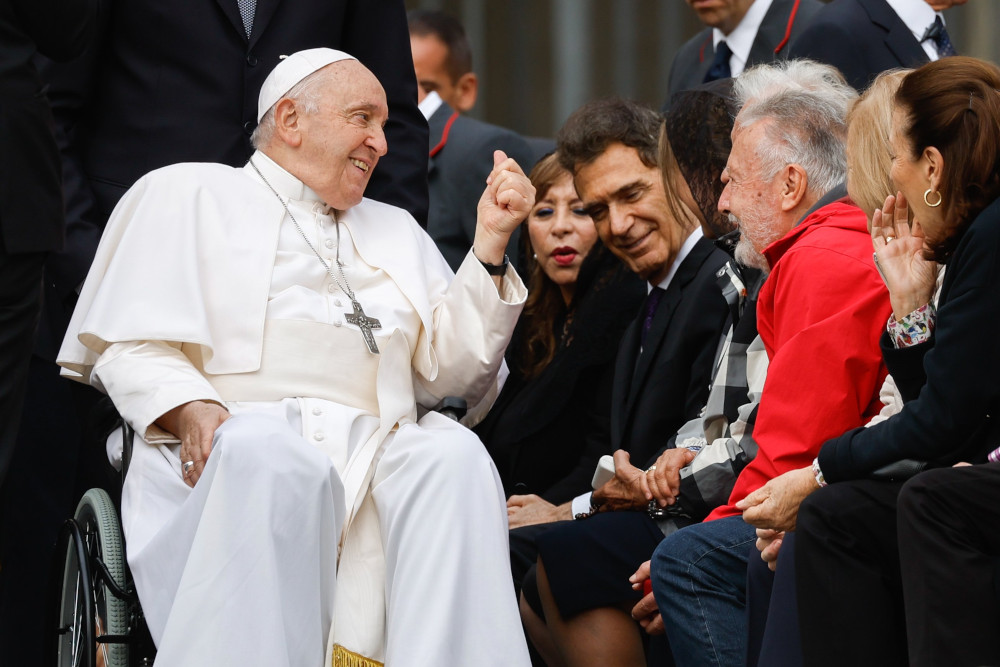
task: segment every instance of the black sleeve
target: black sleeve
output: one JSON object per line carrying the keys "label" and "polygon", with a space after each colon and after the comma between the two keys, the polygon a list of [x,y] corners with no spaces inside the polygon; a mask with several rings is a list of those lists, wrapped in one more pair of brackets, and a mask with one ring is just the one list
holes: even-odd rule
{"label": "black sleeve", "polygon": [[928,351],[934,347],[934,338],[920,344],[905,348],[896,349],[892,342],[888,332],[884,332],[880,340],[880,346],[889,374],[893,377],[904,403],[915,399],[926,382],[926,375],[923,364],[924,357]]}
{"label": "black sleeve", "polygon": [[832,482],[863,477],[883,465],[907,458],[930,462],[934,465],[950,465],[961,460],[975,463],[985,459],[985,454],[999,444],[992,422],[1000,405],[1000,386],[996,381],[1000,368],[1000,350],[989,338],[1000,326],[1000,310],[996,306],[996,286],[1000,280],[1000,202],[994,202],[972,225],[950,261],[939,306],[934,346],[923,358],[927,381],[915,399],[905,404],[901,413],[872,427],[856,429],[825,443],[820,452],[820,465],[827,480]]}
{"label": "black sleeve", "polygon": [[367,187],[366,196],[380,201],[398,206],[410,212],[422,227],[426,228],[428,205],[427,173],[428,169],[429,135],[427,123],[417,106],[417,91],[404,2],[400,0],[351,0],[347,5],[341,48],[356,57],[376,75],[386,92],[390,117],[385,129],[389,152],[379,162]]}
{"label": "black sleeve", "polygon": [[[591,489],[591,483],[598,461],[602,455],[611,453],[610,419],[611,397],[615,364],[613,360],[604,366],[591,394],[592,399],[586,412],[588,425],[579,458],[571,471],[539,495],[547,501],[557,505],[569,501]],[[582,375],[579,382],[588,383],[589,377]]]}

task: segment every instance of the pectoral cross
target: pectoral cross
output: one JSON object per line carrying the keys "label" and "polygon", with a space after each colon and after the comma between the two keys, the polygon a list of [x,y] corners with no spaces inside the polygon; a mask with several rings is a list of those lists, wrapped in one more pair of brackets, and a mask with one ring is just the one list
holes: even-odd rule
{"label": "pectoral cross", "polygon": [[374,354],[380,354],[374,337],[372,333],[372,329],[381,329],[381,324],[378,319],[369,317],[365,314],[361,305],[356,299],[352,299],[353,313],[345,316],[345,321],[359,327],[369,351]]}

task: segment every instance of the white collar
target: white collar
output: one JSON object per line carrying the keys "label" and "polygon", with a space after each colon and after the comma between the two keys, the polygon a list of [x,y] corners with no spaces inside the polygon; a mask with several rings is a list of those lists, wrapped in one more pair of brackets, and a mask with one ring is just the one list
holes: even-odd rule
{"label": "white collar", "polygon": [[[251,156],[251,160],[266,180],[274,189],[280,195],[290,200],[325,203],[318,194],[264,153],[258,150]],[[243,168],[254,180],[261,181],[261,177],[257,174],[250,162]]]}
{"label": "white collar", "polygon": [[[703,236],[703,232],[700,225],[696,225],[693,230],[685,240],[679,250],[665,278],[659,282],[656,286],[666,290],[681,264],[697,243]],[[654,286],[647,283],[647,291],[651,292]]]}
{"label": "white collar", "polygon": [[913,34],[919,42],[923,37],[929,27],[933,24],[938,13],[924,0],[886,0],[890,6],[900,19]]}
{"label": "white collar", "polygon": [[418,104],[418,108],[427,121],[429,120],[442,104],[443,101],[435,90],[426,95],[424,99]]}
{"label": "white collar", "polygon": [[767,12],[772,4],[772,0],[755,0],[750,6],[737,27],[727,36],[718,28],[713,28],[713,49],[717,48],[720,41],[725,40],[732,53],[730,60],[730,66],[732,77],[738,76],[744,70],[757,34]]}

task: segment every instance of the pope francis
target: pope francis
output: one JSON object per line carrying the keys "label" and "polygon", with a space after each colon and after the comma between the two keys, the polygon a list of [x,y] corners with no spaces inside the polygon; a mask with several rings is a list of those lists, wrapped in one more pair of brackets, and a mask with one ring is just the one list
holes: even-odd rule
{"label": "pope francis", "polygon": [[505,503],[494,467],[475,435],[430,409],[447,395],[483,406],[495,393],[503,353],[527,293],[503,253],[511,233],[532,207],[535,192],[519,167],[499,152],[481,198],[474,247],[454,276],[428,236],[405,211],[362,198],[369,177],[388,148],[382,129],[387,117],[386,97],[377,79],[352,56],[328,49],[313,49],[292,55],[278,64],[261,88],[254,155],[242,170],[216,164],[179,164],[148,173],[124,196],[108,224],[58,359],[67,375],[105,391],[137,434],[123,494],[122,515],[129,563],[158,653],[157,664],[172,666],[468,665],[527,666],[528,659],[509,574]]}

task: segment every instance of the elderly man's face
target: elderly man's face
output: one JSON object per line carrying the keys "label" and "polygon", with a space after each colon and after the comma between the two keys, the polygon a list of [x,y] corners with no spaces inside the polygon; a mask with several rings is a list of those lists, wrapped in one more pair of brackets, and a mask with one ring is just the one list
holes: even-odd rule
{"label": "elderly man's face", "polygon": [[575,185],[586,210],[593,218],[598,234],[606,246],[634,272],[644,279],[655,284],[664,278],[686,235],[672,215],[668,206],[659,168],[645,166],[635,149],[616,142],[610,145],[598,158],[578,168],[575,178]]}
{"label": "elderly man's face", "polygon": [[766,121],[760,121],[745,129],[738,125],[734,128],[732,149],[722,177],[725,187],[719,201],[719,210],[730,218],[740,229],[741,237],[736,250],[736,259],[745,265],[767,271],[769,267],[762,253],[766,247],[786,234],[788,230],[783,224],[780,199],[782,184],[781,172],[770,177],[762,172],[756,150],[758,145],[765,141]]}
{"label": "elderly man's face", "polygon": [[375,76],[357,61],[346,61],[328,66],[341,68],[326,84],[317,113],[304,113],[301,117],[302,153],[312,174],[307,184],[325,199],[327,204],[338,210],[344,210],[360,203],[371,175],[380,157],[387,153],[387,145],[383,129],[388,117],[387,103],[384,91]]}
{"label": "elderly man's face", "polygon": [[724,34],[728,34],[737,27],[754,0],[686,0],[698,15],[700,20],[707,26],[720,29]]}

